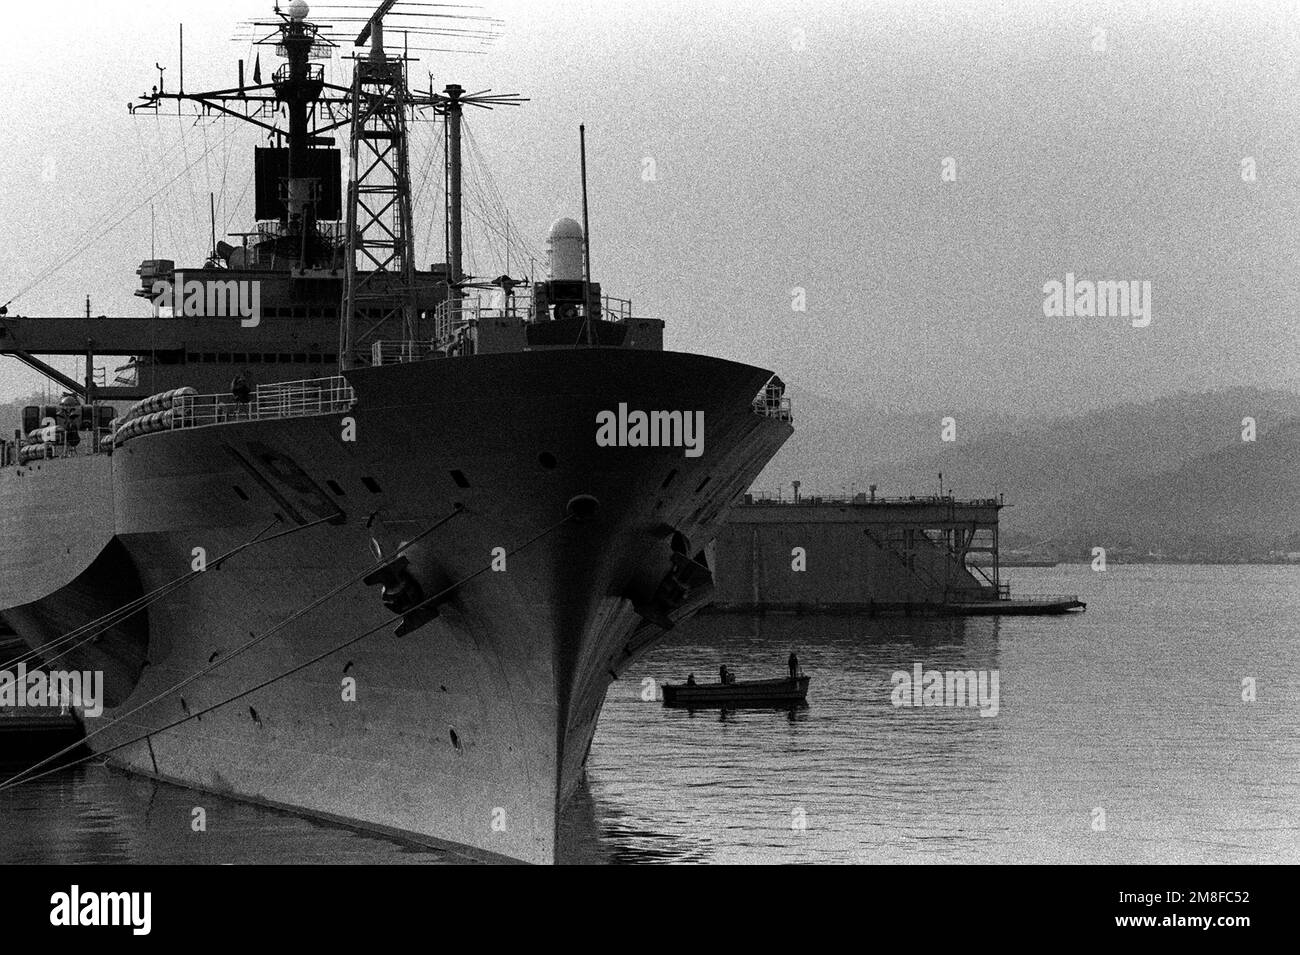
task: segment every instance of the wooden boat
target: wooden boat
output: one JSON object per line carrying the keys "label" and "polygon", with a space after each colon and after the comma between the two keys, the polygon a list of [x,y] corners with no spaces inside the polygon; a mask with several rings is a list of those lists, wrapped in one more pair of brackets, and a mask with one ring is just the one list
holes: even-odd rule
{"label": "wooden boat", "polygon": [[805,704],[810,677],[802,676],[775,679],[703,684],[666,684],[662,686],[663,704],[670,707],[766,707]]}

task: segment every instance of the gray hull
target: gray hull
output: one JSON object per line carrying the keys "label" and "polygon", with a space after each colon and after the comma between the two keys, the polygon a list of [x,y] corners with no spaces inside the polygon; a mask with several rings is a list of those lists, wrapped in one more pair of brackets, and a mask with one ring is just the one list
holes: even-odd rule
{"label": "gray hull", "polygon": [[[92,748],[106,751],[145,733],[149,738],[113,751],[112,758],[132,769],[193,786],[511,859],[554,862],[560,811],[578,784],[608,684],[664,631],[645,619],[683,542],[692,556],[710,543],[724,509],[742,493],[790,433],[789,423],[754,414],[749,403],[770,374],[760,369],[697,356],[647,351],[601,349],[496,355],[361,370],[348,374],[357,396],[354,441],[344,441],[344,414],[248,422],[142,436],[112,454],[0,471],[0,614],[35,647],[142,593],[148,593],[190,571],[199,547],[209,561],[251,539],[279,517],[272,535],[333,515],[324,523],[248,548],[54,665],[103,668],[118,706],[88,724]],[[243,654],[236,649],[374,565],[372,538],[387,552],[462,509],[407,554],[425,595],[456,586],[434,619],[402,638],[376,587],[357,582]],[[680,448],[600,448],[594,443],[596,413],[623,403],[642,409],[705,411],[705,453],[688,459]],[[337,654],[176,728],[153,732],[172,720],[225,700],[385,622],[391,624]],[[575,495],[591,495],[601,503],[595,520],[558,524]],[[550,528],[537,542],[506,558],[505,569],[472,574]],[[173,694],[166,691],[215,661],[215,670]],[[128,717],[125,712],[161,693],[161,700]]]}

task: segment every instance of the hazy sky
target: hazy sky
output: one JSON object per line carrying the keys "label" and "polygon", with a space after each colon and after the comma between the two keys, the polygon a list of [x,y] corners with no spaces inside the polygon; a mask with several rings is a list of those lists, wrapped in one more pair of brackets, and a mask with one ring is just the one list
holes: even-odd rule
{"label": "hazy sky", "polygon": [[[866,2],[806,3],[536,2],[486,5],[505,32],[486,55],[426,55],[418,75],[532,97],[523,108],[470,115],[471,132],[518,231],[539,248],[553,217],[578,214],[577,123],[588,125],[594,278],[668,324],[668,346],[765,364],[795,385],[866,406],[1057,413],[1120,400],[1242,384],[1299,387],[1300,7],[1295,3]],[[5,6],[8,46],[1,63],[0,303],[77,247],[85,250],[9,307],[20,314],[79,314],[89,293],[96,313],[141,314],[134,269],[151,251],[149,197],[192,162],[192,172],[153,199],[158,255],[198,266],[207,248],[208,191],[218,192],[220,226],[249,227],[252,128],[126,114],[125,103],[156,81],[155,60],[176,80],[176,23],[186,23],[186,88],[234,86],[236,61],[250,46],[230,40],[241,20],[268,16],[269,3],[64,2]],[[1044,317],[1044,282],[1083,279],[1151,282],[1152,323],[1136,329],[1126,317]],[[422,258],[441,258],[441,196],[428,186],[417,216]],[[440,183],[440,128],[425,125],[413,153],[420,182]],[[504,268],[472,216],[473,269],[494,276]],[[0,398],[26,391],[36,379],[11,359],[0,359]],[[794,289],[804,289],[807,311],[793,310]]]}

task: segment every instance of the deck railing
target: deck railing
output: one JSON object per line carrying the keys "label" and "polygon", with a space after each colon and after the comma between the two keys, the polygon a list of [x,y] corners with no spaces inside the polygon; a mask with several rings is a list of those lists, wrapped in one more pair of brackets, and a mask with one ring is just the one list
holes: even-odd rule
{"label": "deck railing", "polygon": [[388,340],[379,340],[372,343],[371,350],[372,365],[386,365],[417,361],[439,356],[438,342],[430,340],[396,341]]}
{"label": "deck railing", "polygon": [[913,496],[901,497],[871,496],[866,492],[836,495],[816,494],[802,494],[796,499],[779,491],[774,494],[763,492],[746,494],[743,504],[756,506],[769,505],[798,505],[809,506],[832,505],[862,506],[907,504],[916,505],[934,505],[964,507],[979,507],[1000,506],[1002,502],[995,498],[962,500],[949,496]]}
{"label": "deck railing", "polygon": [[784,395],[784,384],[774,376],[755,398],[752,404],[753,411],[757,414],[790,422],[792,418],[792,400]]}
{"label": "deck railing", "polygon": [[246,402],[241,402],[229,395],[193,395],[180,398],[173,410],[171,429],[202,427],[236,421],[266,420],[340,413],[349,409],[355,404],[355,395],[351,386],[343,376],[258,385]]}

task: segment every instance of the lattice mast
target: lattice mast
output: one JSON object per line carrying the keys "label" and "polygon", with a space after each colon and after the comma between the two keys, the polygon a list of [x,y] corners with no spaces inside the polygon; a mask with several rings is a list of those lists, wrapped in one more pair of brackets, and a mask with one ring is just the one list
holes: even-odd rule
{"label": "lattice mast", "polygon": [[340,360],[344,370],[366,363],[365,347],[376,329],[388,327],[399,317],[405,340],[417,341],[417,295],[406,114],[408,99],[405,57],[388,57],[383,44],[383,19],[397,0],[385,0],[357,37],[357,46],[370,42],[369,54],[356,57],[352,94],[352,117],[348,174],[345,265],[346,274],[340,322]]}

